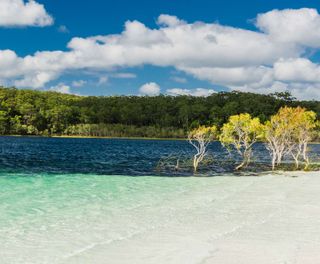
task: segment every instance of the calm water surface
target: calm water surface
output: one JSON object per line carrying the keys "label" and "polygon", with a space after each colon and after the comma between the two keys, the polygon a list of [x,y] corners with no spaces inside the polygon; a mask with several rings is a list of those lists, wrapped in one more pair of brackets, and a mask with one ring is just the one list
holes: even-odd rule
{"label": "calm water surface", "polygon": [[[57,174],[72,173],[114,175],[143,176],[144,175],[185,176],[192,175],[191,170],[173,171],[175,170],[157,170],[157,164],[161,158],[171,156],[175,157],[182,156],[182,159],[191,158],[194,152],[193,148],[187,141],[161,140],[138,140],[116,139],[81,139],[59,138],[15,137],[0,137],[0,172],[25,173],[59,173]],[[232,172],[234,166],[234,161],[217,141],[209,146],[209,153],[217,161],[206,169],[201,172],[208,175],[218,173]],[[269,154],[264,148],[262,144],[257,144],[255,148],[254,158],[256,163],[268,164],[270,159]],[[320,145],[312,145],[313,152],[320,153]]]}

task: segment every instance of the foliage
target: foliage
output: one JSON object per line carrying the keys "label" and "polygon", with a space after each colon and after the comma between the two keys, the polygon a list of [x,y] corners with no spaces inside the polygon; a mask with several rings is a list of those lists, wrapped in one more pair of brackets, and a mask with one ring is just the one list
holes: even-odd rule
{"label": "foliage", "polygon": [[276,93],[267,95],[241,92],[219,92],[206,97],[180,96],[175,97],[162,95],[153,97],[133,96],[114,96],[104,97],[68,95],[50,91],[44,92],[0,87],[0,135],[43,135],[47,136],[56,135],[85,136],[132,137],[186,138],[190,129],[189,140],[196,145],[197,155],[194,159],[195,171],[205,155],[207,146],[213,137],[217,137],[217,130],[221,130],[220,140],[226,146],[235,148],[242,157],[244,164],[239,166],[246,166],[250,161],[252,144],[261,138],[260,121],[264,124],[264,139],[272,157],[272,167],[280,165],[285,155],[292,157],[297,168],[303,163],[306,170],[309,166],[308,143],[312,140],[320,140],[319,127],[315,117],[320,115],[320,101],[298,101],[287,92]]}
{"label": "foliage", "polygon": [[304,108],[298,107],[295,108],[291,107],[284,107],[279,110],[277,114],[273,115],[270,120],[265,123],[265,138],[267,142],[267,147],[270,152],[272,159],[272,167],[274,170],[276,165],[280,165],[284,156],[286,155],[290,155],[294,158],[297,169],[299,166],[299,157],[302,156],[307,168],[309,164],[309,159],[307,153],[307,149],[308,143],[312,140],[316,126],[316,113],[312,111],[308,111]]}
{"label": "foliage", "polygon": [[307,110],[298,106],[294,111],[294,117],[293,122],[294,120],[293,133],[293,140],[294,144],[291,150],[292,157],[294,158],[296,165],[297,170],[299,167],[300,157],[304,161],[305,165],[305,169],[307,169],[310,163],[308,155],[308,145],[311,140],[315,137],[315,130],[318,124],[316,120],[316,113],[312,111],[305,111]]}
{"label": "foliage", "polygon": [[231,146],[240,154],[242,158],[242,162],[235,169],[239,169],[249,164],[251,159],[252,152],[252,148],[253,144],[257,142],[257,140],[261,139],[263,135],[263,126],[260,122],[259,118],[252,118],[250,114],[240,114],[238,115],[234,115],[230,117],[228,122],[223,125],[219,138],[222,144],[227,147],[227,148]]}
{"label": "foliage", "polygon": [[102,137],[138,137],[161,138],[185,138],[185,133],[183,129],[180,129],[169,127],[162,128],[153,126],[144,126],[138,127],[133,125],[111,124],[79,124],[75,125],[69,126],[64,130],[63,134],[73,136],[79,136]]}
{"label": "foliage", "polygon": [[[77,133],[83,136],[91,136],[93,128],[95,135],[110,135],[106,128],[111,129],[113,136],[136,136],[157,137],[187,137],[187,131],[202,125],[208,126],[215,125],[220,128],[228,120],[230,116],[242,113],[247,113],[254,117],[259,117],[261,122],[265,122],[283,106],[287,105],[292,107],[301,106],[320,115],[320,103],[315,101],[296,101],[287,93],[282,93],[267,95],[238,92],[222,92],[213,94],[207,97],[179,96],[175,97],[162,95],[153,97],[133,96],[112,96],[104,97],[68,95],[49,91],[45,92],[30,90],[21,90],[13,88],[0,88],[0,134],[5,135],[15,134],[22,135],[73,135],[72,131],[76,126]],[[89,125],[92,129],[80,129],[85,125]],[[143,129],[148,133],[142,133]]]}
{"label": "foliage", "polygon": [[191,145],[195,148],[197,152],[194,156],[193,161],[194,172],[196,173],[200,162],[203,160],[207,153],[207,147],[212,140],[217,136],[217,127],[213,125],[213,126],[208,127],[204,126],[201,126],[189,132],[188,136],[188,140]]}

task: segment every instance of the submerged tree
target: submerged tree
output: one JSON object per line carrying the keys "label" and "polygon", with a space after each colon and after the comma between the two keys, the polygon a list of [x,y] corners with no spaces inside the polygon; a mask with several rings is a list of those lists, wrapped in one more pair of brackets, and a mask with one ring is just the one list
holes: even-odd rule
{"label": "submerged tree", "polygon": [[208,127],[202,126],[199,127],[189,132],[188,136],[188,140],[191,145],[193,145],[197,152],[194,156],[193,158],[193,162],[194,172],[196,173],[200,162],[202,161],[207,154],[207,148],[210,143],[217,135],[217,127],[215,126]]}
{"label": "submerged tree", "polygon": [[280,165],[284,156],[290,153],[293,147],[293,123],[294,113],[293,108],[288,107],[284,107],[279,110],[277,114],[273,115],[270,120],[266,122],[265,127],[265,136],[267,149],[269,150],[271,157],[272,169],[274,170],[276,165]]}
{"label": "submerged tree", "polygon": [[284,107],[279,110],[277,114],[272,116],[270,120],[265,123],[265,138],[267,142],[267,148],[270,152],[272,160],[272,169],[281,164],[282,160],[285,155],[291,155],[295,161],[296,168],[299,168],[299,163],[301,156],[307,168],[309,164],[309,160],[307,152],[308,143],[311,141],[314,130],[316,126],[316,114],[311,111],[306,111],[306,109],[299,107],[294,108],[290,107]]}
{"label": "submerged tree", "polygon": [[316,113],[312,111],[306,111],[306,109],[300,107],[294,108],[294,119],[291,121],[294,121],[293,128],[293,138],[294,142],[293,146],[291,150],[291,154],[295,162],[297,170],[299,167],[300,159],[302,159],[305,164],[305,169],[308,169],[310,163],[308,155],[308,146],[309,142],[313,139],[315,133],[315,129],[317,125],[316,118]]}
{"label": "submerged tree", "polygon": [[236,170],[248,165],[251,161],[252,149],[253,144],[263,137],[263,126],[260,122],[259,118],[252,118],[250,114],[245,113],[245,114],[234,115],[230,117],[228,123],[225,123],[222,128],[221,133],[219,138],[223,146],[229,148],[230,146],[234,148],[239,154],[242,158],[242,162],[236,167]]}

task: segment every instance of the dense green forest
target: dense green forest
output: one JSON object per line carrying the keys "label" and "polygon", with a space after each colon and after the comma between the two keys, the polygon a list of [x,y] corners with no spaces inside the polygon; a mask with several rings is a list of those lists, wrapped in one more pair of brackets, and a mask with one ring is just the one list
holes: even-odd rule
{"label": "dense green forest", "polygon": [[139,137],[181,138],[185,137],[187,131],[199,125],[216,125],[220,127],[232,115],[242,113],[248,113],[255,117],[259,117],[262,122],[266,121],[269,117],[277,112],[279,108],[285,105],[292,106],[301,106],[314,111],[320,116],[320,101],[296,101],[288,92],[265,95],[239,92],[220,92],[207,97],[179,96],[175,97],[162,95],[153,97],[129,96],[80,96],[49,92],[0,87],[0,134],[5,135],[65,135],[88,136]]}

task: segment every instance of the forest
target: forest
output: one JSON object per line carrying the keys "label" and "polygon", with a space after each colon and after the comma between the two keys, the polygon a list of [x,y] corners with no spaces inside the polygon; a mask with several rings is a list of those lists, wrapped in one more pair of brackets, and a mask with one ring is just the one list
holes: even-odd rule
{"label": "forest", "polygon": [[231,92],[219,92],[207,97],[179,96],[173,96],[161,95],[152,97],[148,96],[81,96],[65,94],[49,91],[22,90],[14,88],[0,87],[0,134],[5,135],[72,136],[131,137],[176,138],[186,138],[189,130],[203,125],[208,126],[215,125],[220,129],[230,116],[242,113],[247,113],[254,117],[258,117],[261,122],[265,122],[283,106],[295,107],[300,106],[313,111],[320,117],[320,101],[298,101],[287,92],[276,93],[267,95],[235,91]]}

